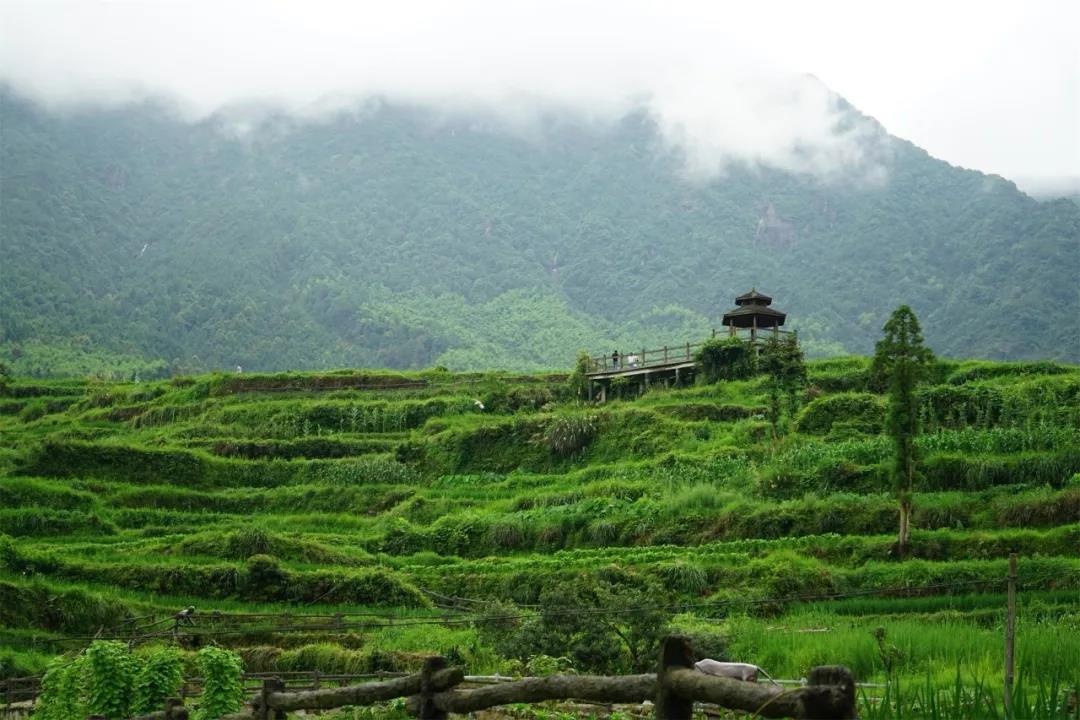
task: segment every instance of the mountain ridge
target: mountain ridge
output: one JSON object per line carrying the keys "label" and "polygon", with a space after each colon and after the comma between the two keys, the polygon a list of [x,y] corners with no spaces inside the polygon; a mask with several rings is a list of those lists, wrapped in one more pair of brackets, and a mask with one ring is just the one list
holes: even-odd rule
{"label": "mountain ridge", "polygon": [[646,115],[631,115],[614,125],[550,122],[533,138],[510,134],[489,122],[447,121],[415,108],[388,105],[273,130],[273,123],[238,138],[223,131],[221,116],[186,124],[154,105],[56,115],[2,93],[0,225],[7,268],[0,280],[3,348],[44,341],[165,360],[175,371],[244,367],[263,370],[341,366],[421,367],[439,364],[458,369],[567,367],[578,350],[668,344],[704,336],[739,293],[753,285],[770,292],[815,353],[868,352],[891,308],[908,302],[922,319],[928,342],[944,355],[1080,361],[1080,301],[1073,276],[1080,263],[1080,208],[1067,200],[1037,202],[1006,180],[950,166],[906,141],[889,136],[884,183],[823,182],[812,177],[734,163],[712,181],[688,180]]}

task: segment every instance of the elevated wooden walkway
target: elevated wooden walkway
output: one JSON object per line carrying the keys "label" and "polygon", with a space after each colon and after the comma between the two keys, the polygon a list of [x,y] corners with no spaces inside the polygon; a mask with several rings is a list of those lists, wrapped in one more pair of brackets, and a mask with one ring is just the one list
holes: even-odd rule
{"label": "elevated wooden walkway", "polygon": [[696,370],[694,354],[703,343],[687,343],[674,348],[666,346],[656,350],[642,350],[636,353],[592,357],[587,375],[589,401],[596,399],[604,403],[612,391],[612,382],[620,378],[638,387],[639,393],[653,383],[662,383],[666,386],[678,386],[692,381]]}
{"label": "elevated wooden walkway", "polygon": [[[616,352],[609,356],[601,355],[590,357],[587,374],[589,400],[596,399],[603,403],[613,390],[612,382],[621,378],[641,392],[653,384],[660,383],[667,387],[684,385],[693,382],[698,368],[695,359],[695,355],[704,342],[688,343],[680,345],[622,353]],[[759,330],[755,328],[744,333],[732,328],[723,336],[743,339],[747,344],[755,344],[770,336],[777,336],[789,332],[775,328]],[[719,335],[714,328],[711,336],[715,339]]]}

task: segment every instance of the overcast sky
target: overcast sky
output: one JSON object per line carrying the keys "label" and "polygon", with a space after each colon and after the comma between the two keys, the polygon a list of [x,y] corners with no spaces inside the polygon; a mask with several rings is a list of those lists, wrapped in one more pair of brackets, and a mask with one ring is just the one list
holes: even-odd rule
{"label": "overcast sky", "polygon": [[1031,189],[1038,178],[1080,178],[1080,56],[1077,49],[1080,1],[885,2],[617,2],[477,0],[339,2],[210,1],[138,2],[131,0],[0,0],[0,78],[22,93],[57,107],[89,102],[111,104],[151,95],[167,95],[181,103],[189,117],[200,117],[230,102],[272,101],[300,115],[312,116],[374,94],[457,109],[481,104],[521,123],[538,107],[553,105],[602,121],[644,104],[656,114],[668,139],[689,149],[690,169],[711,173],[733,157],[824,173],[872,165],[858,139],[863,128],[835,133],[836,109],[827,92],[801,76],[809,74],[902,137],[952,163],[1006,176]]}

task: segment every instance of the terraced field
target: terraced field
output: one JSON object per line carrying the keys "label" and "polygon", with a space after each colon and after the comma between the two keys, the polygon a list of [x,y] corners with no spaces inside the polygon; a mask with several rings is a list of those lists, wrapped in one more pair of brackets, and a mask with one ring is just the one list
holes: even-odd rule
{"label": "terraced field", "polygon": [[[867,391],[866,360],[851,358],[810,364],[810,388],[777,439],[765,419],[764,379],[661,391],[598,406],[576,401],[565,377],[488,374],[342,372],[280,375],[216,375],[148,383],[11,381],[0,399],[0,677],[40,673],[53,656],[85,646],[91,635],[180,642],[187,650],[212,642],[240,650],[249,671],[318,669],[326,673],[413,669],[431,651],[449,655],[477,673],[524,672],[568,664],[581,671],[624,672],[652,665],[654,639],[671,628],[689,632],[704,653],[757,663],[775,677],[800,678],[812,664],[847,663],[864,682],[904,681],[930,687],[999,682],[1007,555],[1020,553],[1019,672],[1030,679],[1080,685],[1080,368],[1044,363],[941,362],[923,393],[922,467],[910,554],[902,561],[895,556],[896,505],[887,492],[888,440],[881,435],[885,398]],[[179,625],[171,616],[189,604],[197,607],[194,625]]]}

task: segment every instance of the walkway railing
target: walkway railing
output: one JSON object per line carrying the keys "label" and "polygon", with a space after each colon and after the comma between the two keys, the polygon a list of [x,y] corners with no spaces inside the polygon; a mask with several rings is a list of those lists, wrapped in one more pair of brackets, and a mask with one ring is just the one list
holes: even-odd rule
{"label": "walkway railing", "polygon": [[[693,362],[697,350],[706,342],[689,343],[653,349],[632,350],[625,352],[620,350],[608,355],[590,356],[588,373],[618,372],[653,367],[661,367],[686,362]],[[792,331],[769,328],[756,330],[756,340],[761,341],[774,334],[787,334]],[[749,329],[738,329],[734,336],[749,342],[753,342]],[[712,338],[730,336],[727,330],[721,331],[712,329]]]}
{"label": "walkway railing", "polygon": [[692,362],[697,349],[704,344],[699,342],[676,346],[665,346],[658,349],[634,351],[610,356],[598,356],[590,358],[589,372],[616,372],[640,368],[664,366],[684,362]]}

